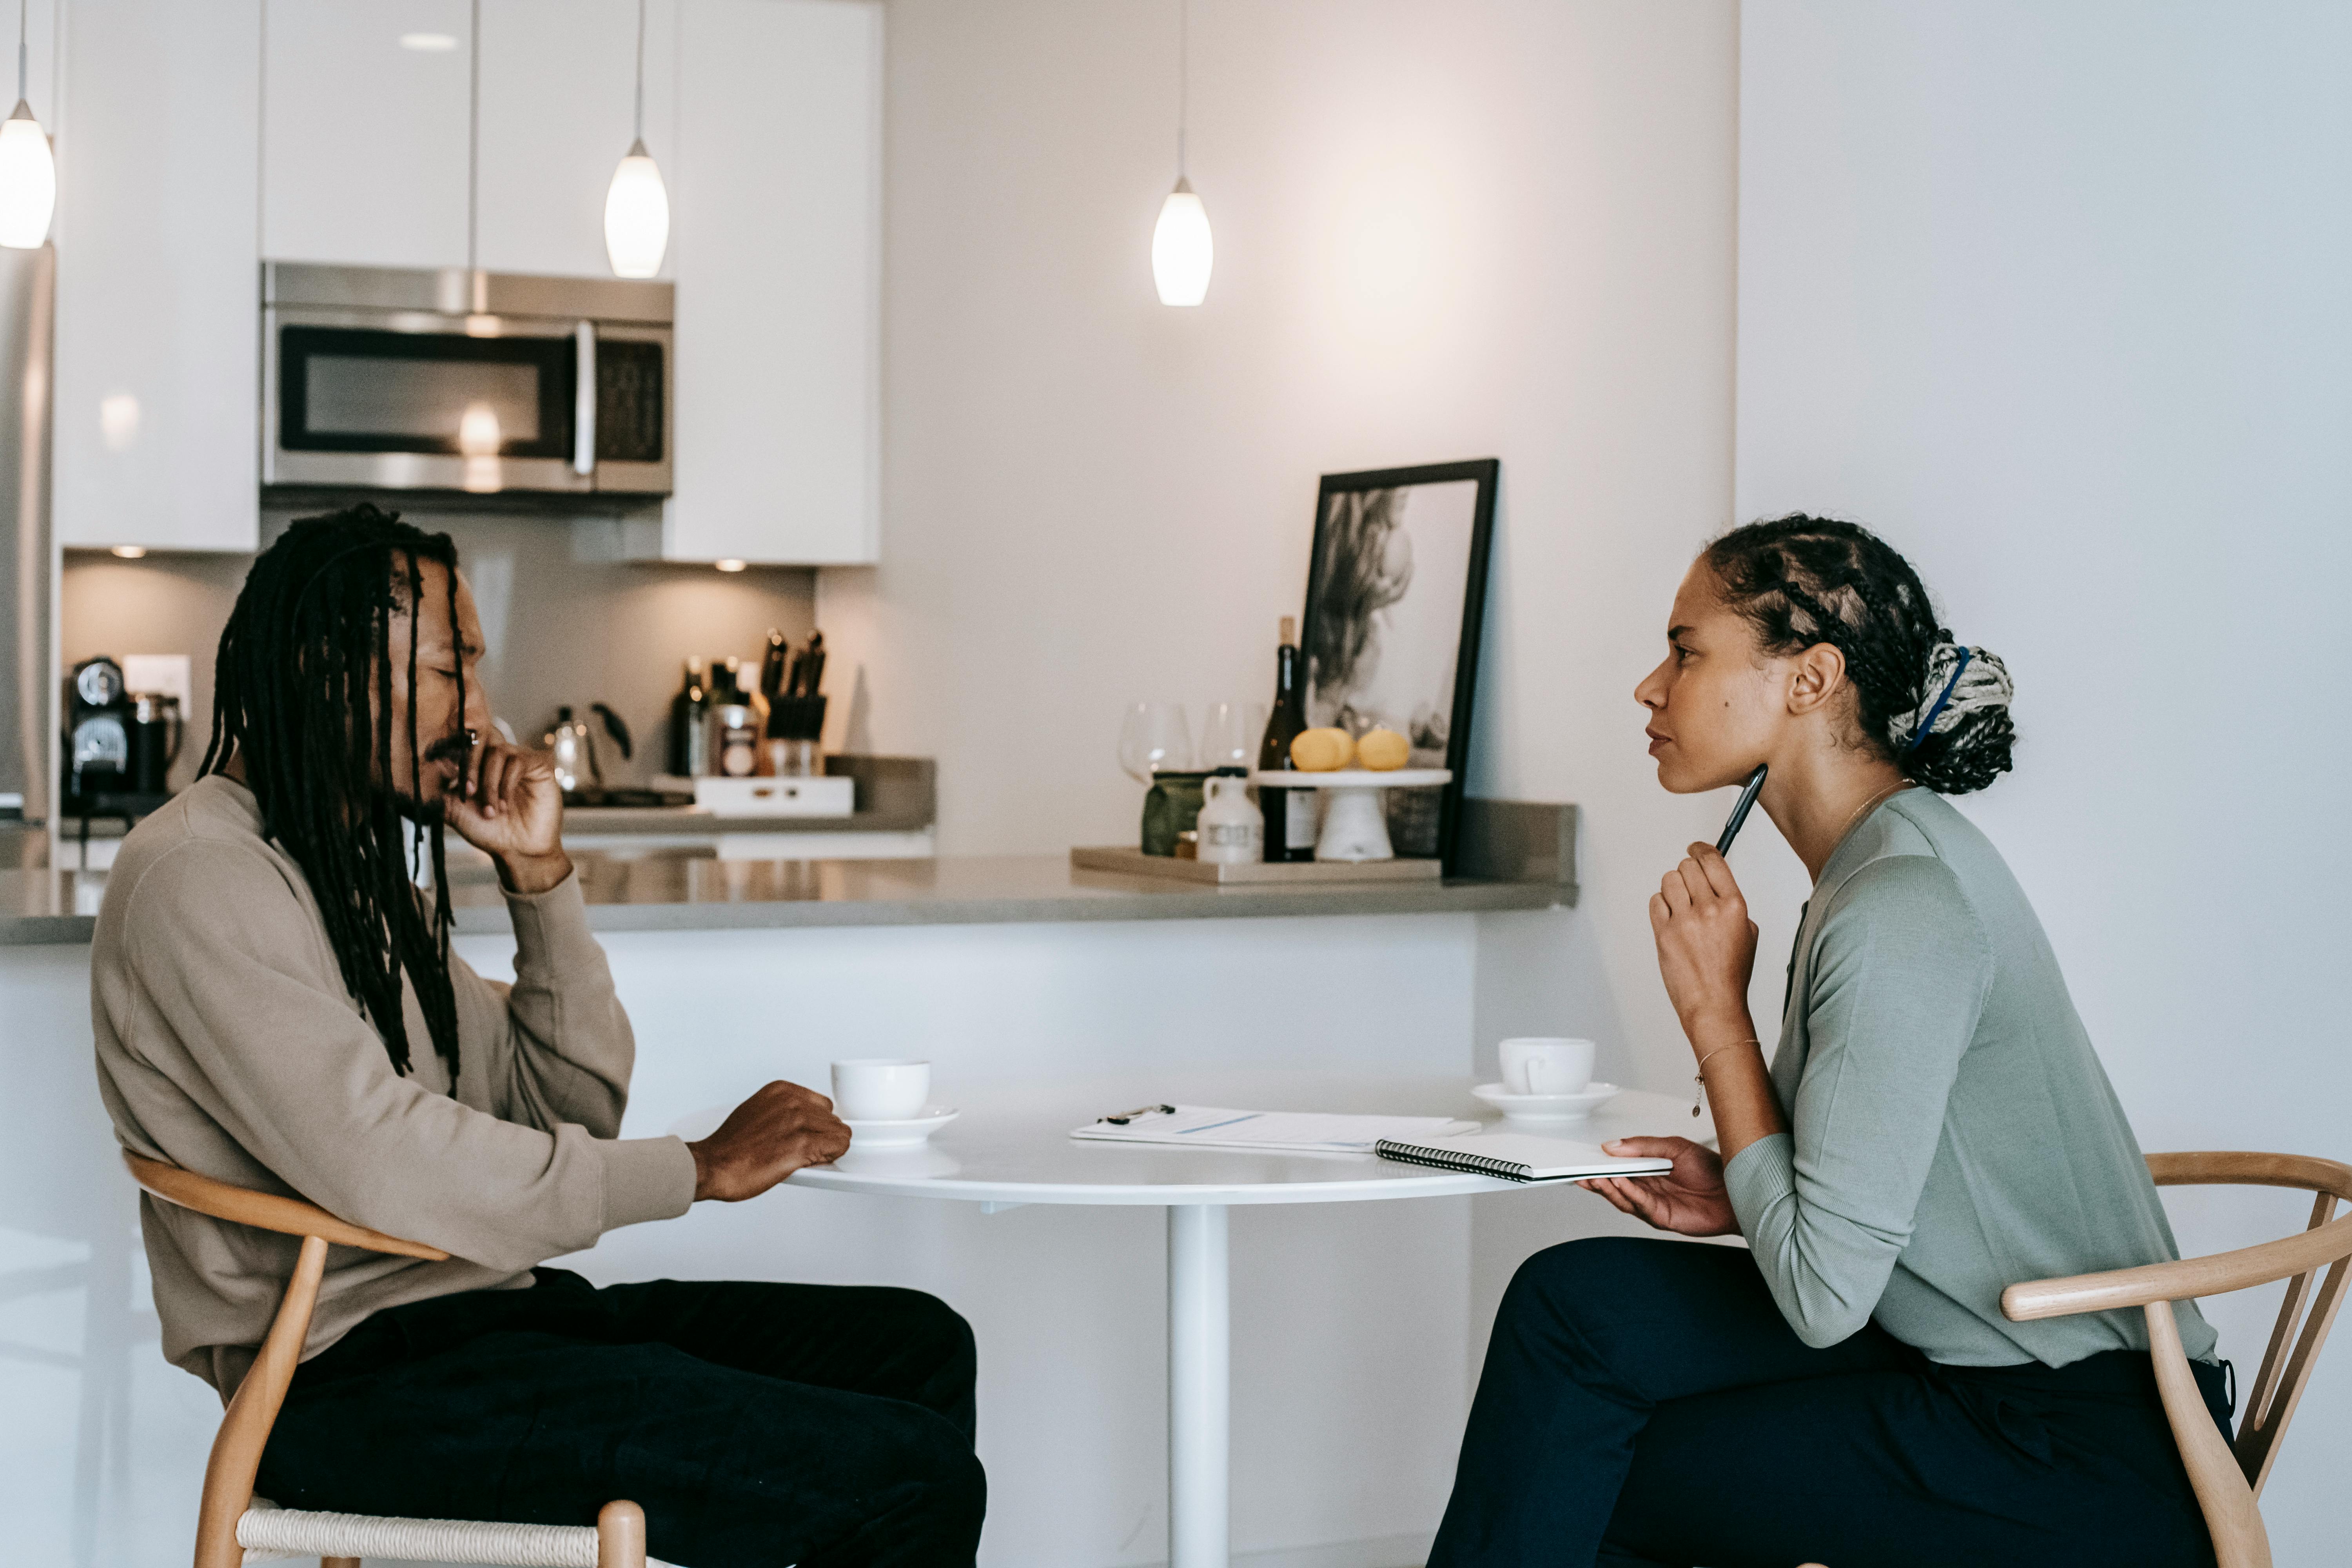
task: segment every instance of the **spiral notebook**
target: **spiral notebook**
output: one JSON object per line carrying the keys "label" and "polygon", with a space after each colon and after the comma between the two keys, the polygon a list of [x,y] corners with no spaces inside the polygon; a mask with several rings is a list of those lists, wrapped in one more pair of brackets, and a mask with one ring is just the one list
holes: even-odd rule
{"label": "spiral notebook", "polygon": [[1578,1179],[1601,1175],[1632,1177],[1662,1174],[1671,1171],[1672,1161],[1657,1157],[1611,1156],[1596,1144],[1533,1134],[1505,1132],[1490,1132],[1457,1137],[1382,1138],[1374,1148],[1381,1158],[1525,1183]]}

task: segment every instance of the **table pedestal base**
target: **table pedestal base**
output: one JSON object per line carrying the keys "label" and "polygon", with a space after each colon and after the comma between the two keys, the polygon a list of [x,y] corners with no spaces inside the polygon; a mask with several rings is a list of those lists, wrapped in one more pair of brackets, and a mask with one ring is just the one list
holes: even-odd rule
{"label": "table pedestal base", "polygon": [[1168,1238],[1171,1568],[1227,1568],[1230,1552],[1230,1336],[1228,1210],[1223,1204],[1170,1206]]}

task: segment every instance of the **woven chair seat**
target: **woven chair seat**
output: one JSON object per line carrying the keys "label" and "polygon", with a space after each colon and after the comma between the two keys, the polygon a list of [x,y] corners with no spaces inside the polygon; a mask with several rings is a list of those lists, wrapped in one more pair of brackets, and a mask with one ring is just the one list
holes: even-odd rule
{"label": "woven chair seat", "polygon": [[[284,1509],[257,1497],[237,1521],[236,1537],[247,1563],[289,1558],[334,1556],[364,1559],[404,1559],[443,1563],[488,1565],[491,1568],[597,1568],[598,1533],[594,1527],[394,1518]],[[648,1556],[646,1568],[669,1568]]]}

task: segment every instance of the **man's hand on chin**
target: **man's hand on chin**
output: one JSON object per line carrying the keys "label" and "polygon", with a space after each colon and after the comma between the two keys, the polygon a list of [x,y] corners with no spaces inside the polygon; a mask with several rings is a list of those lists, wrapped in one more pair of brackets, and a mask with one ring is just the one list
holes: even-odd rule
{"label": "man's hand on chin", "polygon": [[492,734],[472,750],[459,776],[450,786],[443,801],[446,821],[464,840],[491,855],[507,890],[528,895],[547,891],[561,883],[572,868],[561,840],[562,800],[548,754],[520,750]]}

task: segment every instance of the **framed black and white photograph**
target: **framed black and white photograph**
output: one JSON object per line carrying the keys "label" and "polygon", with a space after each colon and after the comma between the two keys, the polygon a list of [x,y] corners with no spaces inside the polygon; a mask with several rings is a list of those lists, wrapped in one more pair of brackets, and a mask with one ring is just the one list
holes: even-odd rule
{"label": "framed black and white photograph", "polygon": [[1411,768],[1450,768],[1454,780],[1441,790],[1389,791],[1390,833],[1398,855],[1452,858],[1466,763],[1499,461],[1491,459],[1326,476],[1321,480],[1301,642],[1307,722],[1356,732],[1384,726],[1408,738]]}

